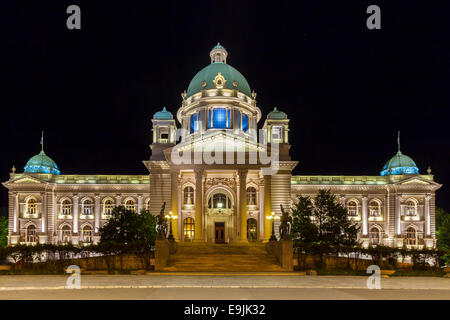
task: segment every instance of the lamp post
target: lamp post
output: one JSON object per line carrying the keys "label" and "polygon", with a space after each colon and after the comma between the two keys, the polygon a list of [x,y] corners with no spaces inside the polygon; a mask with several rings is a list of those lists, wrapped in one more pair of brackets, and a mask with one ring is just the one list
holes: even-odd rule
{"label": "lamp post", "polygon": [[174,241],[175,240],[173,235],[172,228],[172,220],[179,218],[175,215],[174,216],[171,210],[169,213],[169,215],[166,215],[165,218],[169,219],[170,223],[170,230],[168,238],[168,240]]}
{"label": "lamp post", "polygon": [[271,215],[272,216],[266,216],[267,219],[272,221],[272,233],[270,238],[269,241],[277,241],[277,239],[275,235],[275,220],[279,220],[280,218],[279,216],[274,213],[276,212],[272,212]]}

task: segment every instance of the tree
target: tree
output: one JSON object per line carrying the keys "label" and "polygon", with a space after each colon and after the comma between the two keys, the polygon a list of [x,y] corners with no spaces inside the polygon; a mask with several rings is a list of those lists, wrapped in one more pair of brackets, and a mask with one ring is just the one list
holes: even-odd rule
{"label": "tree", "polygon": [[359,228],[355,223],[348,219],[348,214],[347,209],[340,204],[330,190],[319,190],[319,191],[313,202],[309,197],[305,197],[299,196],[296,206],[292,209],[293,217],[292,234],[300,241],[306,243],[318,243],[336,246],[353,246],[357,244],[357,235]]}
{"label": "tree", "polygon": [[8,219],[2,216],[0,216],[0,248],[3,248],[7,246],[8,225]]}
{"label": "tree", "polygon": [[[441,208],[436,208],[436,227],[437,247],[442,250],[446,251],[450,251],[450,214],[446,212]],[[449,253],[443,257],[444,262],[450,262],[450,253]]]}
{"label": "tree", "polygon": [[100,243],[111,242],[115,242],[121,244],[130,244],[134,242],[139,242],[147,244],[149,246],[153,245],[156,237],[156,218],[146,210],[142,210],[140,214],[134,211],[128,210],[121,206],[120,206],[113,209],[111,217],[105,225],[100,230]]}

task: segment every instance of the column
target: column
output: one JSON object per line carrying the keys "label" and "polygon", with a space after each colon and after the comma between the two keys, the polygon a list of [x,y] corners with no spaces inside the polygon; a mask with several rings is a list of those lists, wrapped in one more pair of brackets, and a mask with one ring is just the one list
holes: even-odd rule
{"label": "column", "polygon": [[396,198],[396,206],[395,210],[396,218],[396,233],[397,235],[401,235],[401,210],[400,201],[400,197],[397,193]]}
{"label": "column", "polygon": [[115,199],[116,197],[116,205],[117,207],[121,205],[121,195],[116,195]]}
{"label": "column", "polygon": [[268,242],[271,235],[272,228],[271,221],[266,218],[271,215],[272,212],[271,207],[272,206],[271,199],[271,175],[265,175],[264,178],[264,242]]}
{"label": "column", "polygon": [[78,221],[79,215],[78,217],[79,211],[79,197],[78,195],[74,195],[73,198],[73,233],[78,233]]}
{"label": "column", "polygon": [[425,200],[425,215],[424,213],[425,218],[425,222],[426,226],[425,225],[426,232],[426,236],[431,236],[431,218],[430,201],[431,197],[430,195],[426,195]]}
{"label": "column", "polygon": [[195,226],[195,230],[194,241],[199,242],[203,241],[203,227],[202,218],[203,196],[202,183],[203,173],[203,169],[199,169],[195,171]]}
{"label": "column", "polygon": [[[171,210],[169,211],[172,211],[173,215],[179,216],[178,213],[178,172],[176,171],[172,171],[171,174]],[[172,230],[174,238],[177,240],[179,239],[178,234],[179,236],[178,229],[178,220],[174,220],[173,222],[172,220]],[[177,218],[180,219],[180,217]]]}
{"label": "column", "polygon": [[247,242],[247,216],[246,185],[248,170],[238,170],[239,180],[239,190],[240,198],[239,202],[240,220],[240,237],[241,241],[243,241]]}
{"label": "column", "polygon": [[97,233],[98,233],[100,227],[99,223],[100,225],[100,197],[99,195],[95,195],[94,214],[94,232]]}
{"label": "column", "polygon": [[138,214],[140,214],[142,210],[143,206],[142,197],[143,199],[142,195],[138,195],[138,199],[137,210]]}
{"label": "column", "polygon": [[19,208],[19,204],[18,197],[19,197],[18,193],[14,193],[13,195],[14,199],[14,211],[13,232],[16,233],[18,232],[18,220]]}
{"label": "column", "polygon": [[182,207],[182,203],[183,199],[182,195],[181,176],[180,174],[177,178],[177,184],[178,200],[179,198],[178,205],[178,221],[177,221],[179,240],[182,241],[183,241],[183,235],[184,237],[182,226],[183,228],[183,224]]}
{"label": "column", "polygon": [[260,211],[258,224],[259,232],[258,236],[258,240],[264,240],[264,232],[265,218],[264,211],[265,205],[264,207],[265,199],[264,194],[265,194],[264,190],[265,190],[264,182],[264,178],[262,178],[260,183],[259,190],[260,197],[259,198],[259,205]]}
{"label": "column", "polygon": [[363,235],[367,235],[368,233],[368,205],[367,207],[368,202],[368,198],[367,196],[363,196],[362,199],[362,233]]}
{"label": "column", "polygon": [[346,196],[342,195],[340,197],[341,206],[345,208],[346,204],[345,201],[345,197]]}
{"label": "column", "polygon": [[46,233],[47,229],[46,231],[47,210],[47,200],[46,193],[41,193],[42,204],[41,207],[41,231],[42,233]]}

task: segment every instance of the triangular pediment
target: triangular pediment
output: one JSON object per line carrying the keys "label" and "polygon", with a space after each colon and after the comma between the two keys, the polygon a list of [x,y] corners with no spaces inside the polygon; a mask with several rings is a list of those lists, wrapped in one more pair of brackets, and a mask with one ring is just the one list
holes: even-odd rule
{"label": "triangular pediment", "polygon": [[10,182],[10,183],[19,184],[24,184],[22,183],[29,184],[40,184],[44,182],[40,179],[29,175],[23,175],[21,176],[16,178],[11,181]]}
{"label": "triangular pediment", "polygon": [[413,176],[397,182],[396,184],[399,185],[431,185],[438,186],[440,185],[432,180],[428,180],[428,176],[424,176],[416,175],[414,176]]}
{"label": "triangular pediment", "polygon": [[426,181],[418,179],[414,179],[406,181],[405,181],[399,184],[405,185],[410,184],[414,184],[429,185],[430,183]]}

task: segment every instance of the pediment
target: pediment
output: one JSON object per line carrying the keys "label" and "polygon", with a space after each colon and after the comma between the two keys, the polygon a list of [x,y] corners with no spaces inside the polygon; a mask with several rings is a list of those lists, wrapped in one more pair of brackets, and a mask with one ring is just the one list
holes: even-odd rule
{"label": "pediment", "polygon": [[400,183],[400,184],[405,185],[412,184],[429,185],[430,185],[430,183],[426,181],[419,179],[410,179],[412,180],[408,180]]}
{"label": "pediment", "polygon": [[39,184],[43,183],[43,181],[37,178],[30,176],[26,175],[17,178],[12,181],[11,182],[11,183],[18,184]]}

